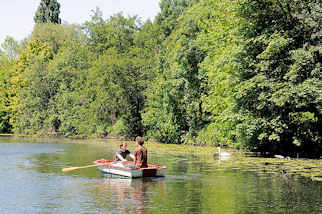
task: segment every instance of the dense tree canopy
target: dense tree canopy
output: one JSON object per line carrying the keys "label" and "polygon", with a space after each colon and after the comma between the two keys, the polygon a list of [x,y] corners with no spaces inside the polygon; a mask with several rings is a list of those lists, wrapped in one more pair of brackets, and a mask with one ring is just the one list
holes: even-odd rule
{"label": "dense tree canopy", "polygon": [[60,5],[56,0],[42,0],[35,15],[36,24],[30,37],[22,42],[7,38],[0,48],[0,132],[36,135],[79,137],[125,136],[130,139],[138,135],[164,143],[211,145],[223,144],[255,150],[270,154],[301,155],[318,158],[322,152],[321,135],[322,90],[321,61],[321,6],[318,0],[301,1],[297,0],[160,0],[160,12],[153,21],[149,20],[142,22],[138,16],[125,17],[121,12],[105,19],[99,8],[94,11],[90,20],[81,25],[60,25],[59,13]]}
{"label": "dense tree canopy", "polygon": [[242,68],[240,72],[241,83],[237,96],[237,100],[244,123],[242,129],[247,142],[251,146],[260,150],[283,154],[296,153],[319,157],[322,151],[321,136],[322,91],[321,54],[321,24],[322,20],[321,5],[318,1],[311,0],[306,2],[290,0],[281,1],[257,0],[243,2],[240,6],[240,14],[243,19],[241,28],[241,32],[246,42],[243,51],[240,56],[240,64]]}
{"label": "dense tree canopy", "polygon": [[170,143],[183,143],[185,138],[195,137],[197,131],[203,126],[205,122],[202,106],[201,96],[203,92],[202,81],[203,76],[199,68],[199,63],[201,63],[206,55],[206,53],[202,48],[202,44],[197,41],[199,31],[198,22],[205,16],[199,11],[203,8],[193,7],[185,12],[190,15],[184,15],[178,20],[178,24],[171,35],[164,42],[166,46],[165,50],[159,54],[160,62],[158,73],[157,80],[151,88],[147,98],[147,106],[144,120],[148,130],[148,134],[162,141]]}

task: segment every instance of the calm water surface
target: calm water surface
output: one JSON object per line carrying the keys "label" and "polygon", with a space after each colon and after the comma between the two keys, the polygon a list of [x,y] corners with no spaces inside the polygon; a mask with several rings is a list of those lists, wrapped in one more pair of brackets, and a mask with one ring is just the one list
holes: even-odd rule
{"label": "calm water surface", "polygon": [[[119,142],[108,141],[90,144],[79,141],[66,143],[62,140],[34,140],[19,138],[12,138],[0,137],[0,144],[0,210],[0,214],[33,213],[153,213],[167,214],[176,213],[255,214],[322,214],[321,182],[299,177],[292,177],[278,173],[266,173],[251,167],[247,168],[240,168],[237,160],[233,158],[227,162],[215,160],[210,155],[198,155],[180,151],[170,152],[171,146],[155,146],[146,145],[149,152],[149,162],[161,165],[166,165],[168,169],[166,177],[162,178],[132,179],[108,178],[102,178],[97,168],[82,169],[67,173],[63,173],[61,169],[66,167],[90,165],[95,159],[113,159],[114,154],[118,147]],[[135,144],[130,144],[129,149],[133,150]]]}

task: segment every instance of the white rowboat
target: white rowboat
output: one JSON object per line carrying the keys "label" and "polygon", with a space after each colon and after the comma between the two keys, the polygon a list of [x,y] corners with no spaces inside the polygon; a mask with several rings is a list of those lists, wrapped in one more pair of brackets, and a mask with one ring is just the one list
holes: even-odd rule
{"label": "white rowboat", "polygon": [[135,178],[148,177],[160,177],[164,176],[166,171],[167,167],[158,165],[148,164],[148,168],[140,168],[140,169],[129,167],[135,163],[133,162],[128,162],[125,164],[119,163],[121,162],[116,162],[113,160],[97,160],[93,163],[98,166],[97,167],[103,176],[114,175],[125,177]]}

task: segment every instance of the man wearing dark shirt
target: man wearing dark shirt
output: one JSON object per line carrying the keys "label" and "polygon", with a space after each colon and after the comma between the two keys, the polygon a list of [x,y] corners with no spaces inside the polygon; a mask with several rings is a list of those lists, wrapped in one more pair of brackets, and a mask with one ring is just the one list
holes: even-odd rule
{"label": "man wearing dark shirt", "polygon": [[123,161],[121,162],[127,161],[126,158],[129,155],[133,160],[134,158],[134,156],[129,152],[131,151],[127,150],[127,143],[121,143],[120,145],[120,149],[116,152],[115,159],[116,163],[118,161]]}

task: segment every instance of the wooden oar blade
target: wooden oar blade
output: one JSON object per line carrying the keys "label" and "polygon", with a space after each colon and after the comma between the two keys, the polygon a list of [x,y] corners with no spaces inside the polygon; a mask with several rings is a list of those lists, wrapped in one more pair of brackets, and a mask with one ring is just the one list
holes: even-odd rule
{"label": "wooden oar blade", "polygon": [[71,167],[69,168],[65,168],[61,170],[64,172],[69,172],[80,168],[78,167]]}

